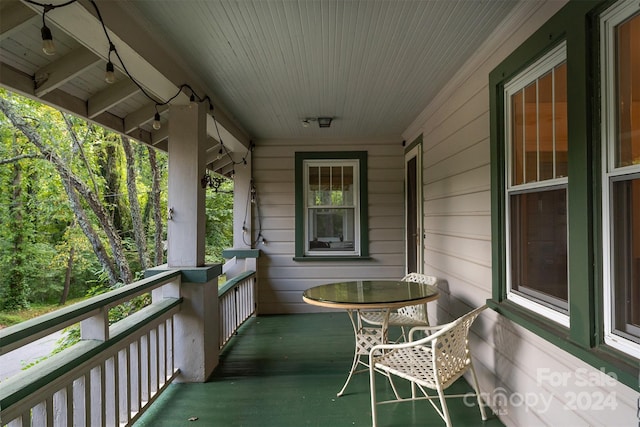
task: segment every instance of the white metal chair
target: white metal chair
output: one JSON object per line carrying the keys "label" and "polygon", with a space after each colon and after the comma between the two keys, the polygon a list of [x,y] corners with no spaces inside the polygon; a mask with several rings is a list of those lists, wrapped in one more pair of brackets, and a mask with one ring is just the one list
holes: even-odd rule
{"label": "white metal chair", "polygon": [[[388,326],[400,326],[402,331],[401,339],[406,342],[406,332],[405,328],[409,328],[419,326],[429,326],[426,303],[415,305],[402,307],[388,314]],[[417,273],[409,273],[401,280],[403,281],[431,285],[436,285],[438,281],[438,277]],[[360,314],[362,320],[366,323],[377,326],[382,326],[384,321],[385,311],[362,311]]]}
{"label": "white metal chair", "polygon": [[[409,342],[394,344],[383,344],[372,347],[369,358],[369,368],[373,427],[377,425],[376,406],[383,403],[418,400],[428,400],[445,422],[447,427],[451,427],[451,421],[446,403],[446,398],[471,396],[469,394],[459,395],[445,395],[444,391],[467,371],[471,371],[472,383],[483,421],[487,419],[481,396],[475,371],[473,367],[469,345],[469,330],[476,317],[486,308],[486,305],[474,310],[450,323],[440,326],[412,328],[409,334]],[[387,376],[397,399],[380,402],[376,402],[375,376],[377,372]],[[392,379],[392,375],[411,381],[411,397],[401,398]],[[419,330],[427,330],[434,333],[424,338],[412,342],[413,334]],[[428,394],[425,389],[437,390],[437,396]],[[433,402],[437,397],[440,402],[440,408]],[[416,387],[421,391],[422,395],[417,395]]]}

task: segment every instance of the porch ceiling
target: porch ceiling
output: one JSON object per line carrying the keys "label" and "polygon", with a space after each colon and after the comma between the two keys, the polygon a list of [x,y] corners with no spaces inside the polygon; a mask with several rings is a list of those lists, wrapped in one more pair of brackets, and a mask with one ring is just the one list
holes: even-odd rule
{"label": "porch ceiling", "polygon": [[[246,0],[224,1],[186,0],[126,1],[96,1],[113,42],[131,76],[157,101],[166,102],[184,82],[194,88],[199,96],[209,95],[215,106],[214,114],[225,146],[236,152],[245,151],[250,139],[402,139],[401,134],[443,86],[518,3],[514,0],[376,0]],[[0,0],[0,84],[83,116],[160,148],[166,147],[166,125],[156,131],[151,126],[155,109],[154,103],[124,74],[122,64],[112,55],[117,82],[108,85],[103,79],[109,45],[93,4],[84,0],[46,12],[46,21],[53,34],[58,54],[49,57],[41,51],[42,7],[18,0]],[[210,119],[210,155],[213,163],[218,150],[218,129]],[[314,121],[306,129],[301,122],[304,118],[335,117],[330,128],[321,128]],[[190,92],[185,90],[173,102],[187,102]],[[169,114],[161,106],[163,124]],[[224,172],[224,165],[218,164],[217,169]]]}

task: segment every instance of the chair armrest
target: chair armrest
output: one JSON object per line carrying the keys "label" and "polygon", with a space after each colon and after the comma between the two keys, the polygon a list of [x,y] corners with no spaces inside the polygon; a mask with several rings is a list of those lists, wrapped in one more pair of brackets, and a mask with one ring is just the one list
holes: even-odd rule
{"label": "chair armrest", "polygon": [[379,344],[372,347],[369,352],[370,360],[374,357],[373,355],[376,350],[390,350],[413,347],[419,346],[423,346],[430,343],[430,342],[439,337],[449,329],[453,327],[455,322],[447,324],[434,326],[421,326],[412,328],[409,335],[415,330],[437,330],[437,332],[423,338],[414,341],[392,344]]}
{"label": "chair armrest", "polygon": [[413,336],[414,332],[421,331],[431,332],[439,330],[449,325],[447,324],[442,324],[444,325],[424,326],[417,326],[412,328],[409,332],[409,342],[414,341]]}

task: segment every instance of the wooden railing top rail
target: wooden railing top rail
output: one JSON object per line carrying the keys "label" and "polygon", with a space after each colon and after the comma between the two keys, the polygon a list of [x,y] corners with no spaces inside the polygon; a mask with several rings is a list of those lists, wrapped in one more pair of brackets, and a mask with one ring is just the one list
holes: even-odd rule
{"label": "wooden railing top rail", "polygon": [[0,354],[3,354],[28,343],[99,313],[134,297],[146,293],[171,281],[182,274],[180,270],[170,270],[121,287],[103,294],[92,297],[72,305],[4,329],[0,331]]}
{"label": "wooden railing top rail", "polygon": [[232,278],[225,282],[223,286],[219,288],[218,292],[219,298],[225,294],[231,290],[236,284],[245,279],[257,273],[253,270],[248,270]]}
{"label": "wooden railing top rail", "polygon": [[110,338],[106,341],[88,340],[83,340],[62,352],[54,355],[38,364],[38,369],[32,369],[21,372],[3,382],[0,391],[0,407],[6,409],[16,404],[30,395],[37,392],[50,385],[55,387],[54,381],[74,371],[82,371],[84,365],[94,357],[116,347],[119,342],[138,331],[143,326],[153,321],[163,315],[177,309],[182,302],[182,298],[168,298],[161,302],[148,306],[120,321],[111,326]]}

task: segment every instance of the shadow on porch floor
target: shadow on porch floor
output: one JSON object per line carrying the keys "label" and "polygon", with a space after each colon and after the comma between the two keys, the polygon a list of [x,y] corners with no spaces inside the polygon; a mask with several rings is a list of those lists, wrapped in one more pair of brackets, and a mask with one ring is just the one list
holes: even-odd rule
{"label": "shadow on porch floor", "polygon": [[[346,312],[335,313],[264,316],[250,319],[239,331],[222,352],[219,365],[209,382],[197,384],[172,384],[134,426],[187,426],[191,427],[204,426],[290,427],[307,426],[330,427],[371,425],[371,416],[368,374],[362,373],[354,376],[344,395],[339,398],[335,395],[346,379],[353,355],[353,334]],[[380,426],[390,427],[425,426],[445,426],[443,422],[427,401],[384,405],[378,407]],[[459,399],[450,399],[448,405],[454,426],[503,426],[494,414],[483,424],[477,406],[468,407]],[[463,379],[449,389],[450,393],[463,393],[471,389]],[[386,381],[376,381],[383,399],[391,389]]]}

